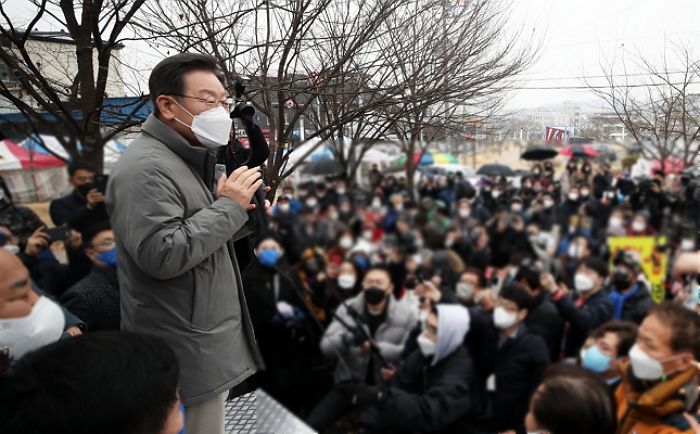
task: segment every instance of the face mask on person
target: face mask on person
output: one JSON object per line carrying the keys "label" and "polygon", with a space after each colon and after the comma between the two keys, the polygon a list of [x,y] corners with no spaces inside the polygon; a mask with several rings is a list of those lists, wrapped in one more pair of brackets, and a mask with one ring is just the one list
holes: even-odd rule
{"label": "face mask on person", "polygon": [[[658,380],[663,378],[665,373],[663,368],[662,361],[659,361],[646,354],[636,343],[629,352],[629,356],[634,376],[642,380]],[[676,355],[663,360],[664,362],[683,356],[681,355]]]}
{"label": "face mask on person", "polygon": [[40,296],[29,315],[20,318],[0,319],[0,343],[8,348],[10,357],[16,359],[20,359],[28,352],[57,341],[63,333],[65,322],[65,318],[62,310],[55,302],[44,296]]}
{"label": "face mask on person", "polygon": [[110,268],[115,269],[117,268],[117,261],[116,246],[104,252],[100,253],[95,257],[98,261]]}
{"label": "face mask on person", "polygon": [[682,240],[680,245],[680,249],[685,252],[691,252],[695,250],[695,244],[694,240],[690,239],[686,239]]}
{"label": "face mask on person", "polygon": [[593,279],[586,275],[581,273],[577,273],[574,278],[574,283],[575,289],[579,292],[587,292],[591,290],[595,287],[595,283]]}
{"label": "face mask on person", "polygon": [[456,286],[456,295],[463,300],[467,300],[471,298],[475,290],[474,286],[468,283],[459,282]]}
{"label": "face mask on person", "polygon": [[627,271],[623,269],[618,269],[614,271],[611,282],[614,287],[619,290],[625,290],[629,288],[632,284],[631,280]]}
{"label": "face mask on person", "polygon": [[404,208],[403,209],[403,204],[398,204],[394,205],[394,210],[397,212],[402,212]]}
{"label": "face mask on person", "polygon": [[596,373],[602,373],[607,372],[610,368],[611,356],[603,354],[597,345],[593,345],[582,353],[582,365],[584,368]]}
{"label": "face mask on person", "polygon": [[372,202],[372,208],[376,210],[381,208],[382,206],[382,204],[381,199],[377,198],[374,198]]}
{"label": "face mask on person", "polygon": [[511,205],[511,211],[515,213],[519,213],[522,212],[523,208],[522,204],[516,203],[515,203]]}
{"label": "face mask on person", "polygon": [[581,256],[581,250],[577,244],[573,243],[569,246],[567,253],[570,258],[575,259],[579,259]]}
{"label": "face mask on person", "polygon": [[543,203],[543,205],[545,209],[549,209],[553,207],[554,206],[554,202],[551,200],[545,200]]}
{"label": "face mask on person", "polygon": [[517,319],[517,313],[511,312],[500,306],[494,309],[493,317],[495,326],[500,329],[504,329],[508,328],[512,326],[516,323]]}
{"label": "face mask on person", "polygon": [[346,193],[346,189],[344,188],[337,188],[336,191],[338,195],[344,195]]}
{"label": "face mask on person", "polygon": [[352,238],[347,236],[340,238],[339,244],[339,248],[340,247],[344,249],[350,249],[353,245],[354,243]]}
{"label": "face mask on person", "polygon": [[570,193],[568,196],[569,200],[575,202],[579,200],[579,194],[577,193]]}
{"label": "face mask on person", "polygon": [[362,238],[368,241],[372,241],[373,235],[373,231],[371,230],[364,230],[362,234]]}
{"label": "face mask on person", "polygon": [[612,229],[619,229],[623,227],[623,223],[622,219],[616,217],[612,217],[609,221],[609,227]]}
{"label": "face mask on person", "polygon": [[7,244],[1,247],[3,248],[3,249],[15,255],[19,254],[21,250],[19,247],[19,246],[11,244]]}
{"label": "face mask on person", "polygon": [[497,190],[494,190],[492,193],[492,197],[495,199],[499,198],[501,194],[501,192]]}
{"label": "face mask on person", "polygon": [[581,190],[581,196],[585,198],[589,196],[590,194],[590,190],[586,189],[582,189],[584,190]]}
{"label": "face mask on person", "polygon": [[646,227],[646,224],[643,222],[639,221],[635,221],[634,223],[633,221],[632,228],[634,232],[636,232],[640,233],[645,231]]}
{"label": "face mask on person", "polygon": [[305,201],[306,206],[313,209],[314,208],[318,205],[318,201],[314,198],[315,199],[309,199]]}
{"label": "face mask on person", "polygon": [[278,206],[280,211],[284,213],[288,213],[290,210],[290,205],[287,203],[283,204],[279,204]]}
{"label": "face mask on person", "polygon": [[420,350],[424,357],[430,357],[434,355],[436,351],[436,343],[422,334],[417,338],[417,342]]}
{"label": "face mask on person", "polygon": [[354,259],[354,263],[361,269],[363,270],[367,268],[369,265],[369,259],[363,256],[359,256]]}
{"label": "face mask on person", "polygon": [[174,98],[173,100],[176,104],[192,117],[192,122],[191,127],[177,118],[174,119],[184,126],[190,128],[192,132],[200,143],[207,148],[214,149],[227,145],[230,139],[232,124],[229,112],[218,104],[216,107],[203,112],[197,115],[193,115],[178,102]]}
{"label": "face mask on person", "polygon": [[257,255],[258,259],[262,266],[269,268],[274,268],[277,264],[282,255],[281,252],[273,248],[269,248],[262,251]]}
{"label": "face mask on person", "polygon": [[354,289],[356,282],[356,276],[349,274],[341,274],[338,278],[338,286],[342,289],[349,290]]}
{"label": "face mask on person", "polygon": [[371,287],[364,290],[365,301],[370,305],[374,306],[380,304],[385,299],[387,295],[385,291],[379,288],[375,287]]}
{"label": "face mask on person", "polygon": [[470,217],[470,208],[459,208],[458,213],[461,218],[465,219]]}

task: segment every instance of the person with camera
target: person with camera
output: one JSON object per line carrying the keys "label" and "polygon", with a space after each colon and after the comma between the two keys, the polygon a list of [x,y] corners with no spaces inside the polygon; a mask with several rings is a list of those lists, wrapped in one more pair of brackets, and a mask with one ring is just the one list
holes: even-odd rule
{"label": "person with camera", "polygon": [[405,301],[398,301],[393,295],[393,287],[389,270],[382,266],[371,266],[366,273],[362,285],[362,292],[339,306],[330,325],[326,330],[320,344],[321,350],[326,357],[338,360],[335,376],[336,385],[313,410],[308,419],[308,424],[318,431],[322,431],[330,426],[354,407],[351,397],[343,387],[343,383],[362,383],[372,386],[380,386],[383,381],[380,374],[381,368],[388,368],[387,364],[398,362],[406,341],[418,318]]}
{"label": "person with camera", "polygon": [[73,161],[68,166],[69,181],[73,188],[72,192],[65,196],[51,201],[49,211],[53,223],[57,226],[65,224],[83,234],[88,227],[99,221],[107,221],[108,217],[105,210],[104,202],[105,198],[104,194],[106,185],[104,185],[105,177],[102,177],[102,182],[96,182],[98,171],[94,165],[85,161]]}
{"label": "person with camera", "polygon": [[232,125],[230,114],[232,103],[224,86],[223,76],[215,59],[208,55],[185,53],[165,58],[151,72],[149,87],[154,113],[142,124],[142,133],[133,141],[112,172],[107,190],[106,203],[116,241],[121,305],[121,329],[152,334],[165,340],[174,350],[181,367],[180,376],[181,397],[188,414],[186,424],[188,433],[224,433],[224,403],[230,389],[238,387],[264,365],[257,346],[241,283],[240,270],[233,242],[253,232],[245,225],[249,218],[248,212],[257,207],[250,202],[262,184],[260,170],[242,165],[229,175],[215,176],[218,149],[230,142]]}

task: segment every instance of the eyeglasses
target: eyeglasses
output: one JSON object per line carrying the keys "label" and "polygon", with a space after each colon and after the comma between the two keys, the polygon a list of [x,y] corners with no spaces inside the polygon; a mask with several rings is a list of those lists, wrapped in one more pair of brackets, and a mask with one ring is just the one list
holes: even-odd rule
{"label": "eyeglasses", "polygon": [[114,247],[116,243],[114,239],[108,238],[101,242],[93,245],[94,248],[100,247],[104,247],[108,249],[108,250]]}
{"label": "eyeglasses", "polygon": [[230,111],[231,107],[235,104],[232,98],[228,98],[220,101],[213,98],[204,98],[186,95],[180,94],[169,94],[172,96],[176,96],[176,97],[193,99],[204,103],[207,108],[213,108],[219,105],[225,109],[226,111]]}

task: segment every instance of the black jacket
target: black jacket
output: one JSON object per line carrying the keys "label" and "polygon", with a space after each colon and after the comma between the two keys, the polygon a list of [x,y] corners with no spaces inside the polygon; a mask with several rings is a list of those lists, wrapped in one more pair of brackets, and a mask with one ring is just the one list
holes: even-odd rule
{"label": "black jacket", "polygon": [[460,346],[454,353],[434,366],[430,366],[431,359],[426,359],[419,350],[414,352],[401,367],[392,381],[388,391],[388,398],[377,407],[367,410],[362,417],[362,421],[380,429],[382,433],[393,432],[452,433],[487,433],[488,407],[485,391],[481,385],[482,381],[476,371],[470,354],[464,346]]}
{"label": "black jacket", "polygon": [[52,221],[57,226],[66,224],[71,228],[76,230],[82,234],[97,222],[109,222],[104,203],[97,204],[93,209],[88,209],[86,198],[76,191],[73,192],[61,198],[53,200],[50,204],[49,210]]}
{"label": "black jacket", "polygon": [[606,291],[600,290],[585,301],[581,307],[576,307],[576,301],[579,297],[578,294],[573,297],[565,296],[558,300],[555,304],[560,314],[569,324],[568,330],[565,337],[564,357],[577,357],[583,344],[591,332],[613,318],[613,305]]}
{"label": "black jacket", "polygon": [[514,337],[510,337],[499,347],[498,341],[494,342],[496,349],[492,374],[495,378],[495,391],[488,392],[492,402],[493,428],[498,432],[514,430],[519,434],[526,434],[524,419],[528,411],[530,398],[542,379],[544,372],[550,361],[548,349],[542,337],[530,332],[525,325],[521,325]]}
{"label": "black jacket", "polygon": [[116,272],[93,267],[91,273],[73,286],[61,296],[60,301],[64,306],[85,322],[88,332],[115,330],[120,330],[120,302],[119,289]]}
{"label": "black jacket", "polygon": [[553,363],[559,359],[561,351],[561,344],[563,336],[565,322],[550,299],[549,294],[543,291],[533,299],[525,323],[531,332],[542,337],[549,350],[550,359]]}
{"label": "black jacket", "polygon": [[624,303],[620,320],[631,321],[639,325],[647,315],[649,310],[653,306],[653,301],[650,293],[645,284],[641,282],[636,283],[641,286],[638,291],[628,299]]}

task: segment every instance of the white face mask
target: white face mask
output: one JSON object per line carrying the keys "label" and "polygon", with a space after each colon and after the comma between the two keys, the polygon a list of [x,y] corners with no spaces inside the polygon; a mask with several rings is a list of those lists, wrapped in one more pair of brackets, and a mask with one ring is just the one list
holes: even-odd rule
{"label": "white face mask", "polygon": [[426,357],[430,357],[434,355],[436,351],[436,342],[435,342],[428,338],[422,333],[417,339],[418,346],[422,354]]}
{"label": "white face mask", "polygon": [[340,288],[348,290],[353,289],[354,289],[356,282],[356,276],[347,274],[343,274],[338,277],[338,284]]}
{"label": "white face mask", "polygon": [[468,208],[460,208],[458,211],[460,217],[462,218],[466,218],[470,217],[470,209]]}
{"label": "white face mask", "polygon": [[508,311],[504,308],[499,306],[494,309],[493,317],[495,326],[500,329],[504,329],[508,328],[512,326],[516,323],[517,319],[517,314],[513,312]]}
{"label": "white face mask", "polygon": [[543,204],[544,208],[547,209],[551,208],[554,204],[554,202],[550,200],[545,200]]}
{"label": "white face mask", "polygon": [[638,232],[643,232],[646,228],[646,224],[642,222],[636,221],[634,223],[633,221],[632,227],[633,231]]}
{"label": "white face mask", "polygon": [[[636,377],[642,380],[660,380],[664,374],[664,371],[661,362],[648,356],[636,343],[629,352],[629,356],[633,372]],[[674,357],[667,359],[669,360],[676,357]]]}
{"label": "white face mask", "polygon": [[475,290],[475,288],[470,284],[461,282],[456,284],[456,295],[463,300],[467,300],[471,298]]}
{"label": "white face mask", "polygon": [[337,188],[336,191],[338,195],[344,195],[346,193],[346,189],[344,188]]}
{"label": "white face mask", "polygon": [[353,239],[350,237],[342,237],[339,242],[339,247],[343,248],[344,249],[350,249],[353,245]]}
{"label": "white face mask", "polygon": [[2,247],[2,248],[7,251],[15,255],[19,254],[20,253],[20,249],[19,246],[10,244],[7,244]]}
{"label": "white face mask", "polygon": [[579,195],[576,193],[572,193],[568,195],[568,196],[571,201],[577,201],[579,199]]}
{"label": "white face mask", "polygon": [[521,212],[523,208],[524,207],[520,204],[513,204],[511,207],[511,211],[517,213]]}
{"label": "white face mask", "polygon": [[610,228],[617,229],[622,228],[623,224],[622,220],[618,218],[610,218],[609,223]]}
{"label": "white face mask", "polygon": [[690,252],[695,250],[695,243],[693,240],[689,239],[685,239],[681,241],[680,249],[685,252]]}
{"label": "white face mask", "polygon": [[363,231],[362,236],[365,240],[370,241],[372,240],[373,233],[370,229],[369,231]]}
{"label": "white face mask", "polygon": [[579,273],[575,275],[574,282],[575,289],[579,292],[585,292],[591,290],[595,286],[595,282],[589,277],[583,274]]}
{"label": "white face mask", "polygon": [[569,246],[567,253],[569,257],[575,259],[579,259],[581,255],[580,250],[578,245],[574,243]]}
{"label": "white face mask", "polygon": [[403,210],[403,204],[396,204],[398,205],[394,205],[394,210],[398,212],[402,212]]}
{"label": "white face mask", "polygon": [[280,211],[285,213],[289,212],[290,209],[290,205],[287,203],[283,204],[278,205]]}
{"label": "white face mask", "polygon": [[63,312],[59,306],[47,297],[40,296],[29,315],[22,318],[0,319],[0,347],[8,347],[10,356],[15,359],[19,359],[29,352],[33,350],[57,341],[63,333],[65,322],[65,318]]}
{"label": "white face mask", "polygon": [[584,197],[588,197],[590,195],[590,191],[588,190],[581,190],[581,195]]}
{"label": "white face mask", "polygon": [[192,124],[190,126],[176,118],[174,119],[181,124],[191,129],[198,141],[207,148],[214,149],[227,145],[230,139],[230,134],[232,126],[232,121],[228,112],[218,104],[217,107],[208,110],[197,115],[193,115],[175,100],[173,100],[176,104],[192,117]]}
{"label": "white face mask", "polygon": [[492,197],[495,199],[499,197],[500,197],[501,194],[500,191],[493,191],[492,193]]}
{"label": "white face mask", "polygon": [[380,199],[374,199],[372,202],[372,208],[377,209],[383,208],[382,207],[382,203]]}
{"label": "white face mask", "polygon": [[316,207],[318,203],[316,199],[310,199],[305,202],[307,206],[307,207],[312,208]]}

